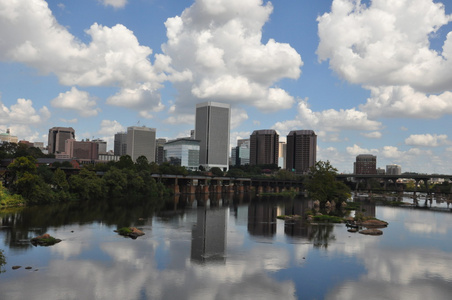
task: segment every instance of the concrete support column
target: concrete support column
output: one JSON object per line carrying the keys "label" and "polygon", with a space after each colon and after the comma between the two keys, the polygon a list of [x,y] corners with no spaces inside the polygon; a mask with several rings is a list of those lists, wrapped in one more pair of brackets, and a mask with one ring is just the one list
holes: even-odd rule
{"label": "concrete support column", "polygon": [[259,194],[263,193],[264,190],[262,186],[258,186],[257,189],[257,193]]}
{"label": "concrete support column", "polygon": [[195,186],[190,184],[191,185],[186,186],[186,193],[189,194],[194,194],[196,192],[196,188]]}
{"label": "concrete support column", "polygon": [[180,188],[178,184],[174,184],[173,186],[173,190],[175,195],[180,194]]}

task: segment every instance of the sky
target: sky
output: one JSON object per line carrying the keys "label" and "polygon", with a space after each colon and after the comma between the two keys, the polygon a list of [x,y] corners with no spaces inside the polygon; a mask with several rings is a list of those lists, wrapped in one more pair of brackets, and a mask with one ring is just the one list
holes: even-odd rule
{"label": "sky", "polygon": [[357,154],[372,154],[377,156],[377,167],[384,168],[389,164],[400,164],[403,172],[452,174],[452,138],[449,133],[452,127],[452,0],[383,0],[365,1],[337,0],[280,0],[274,1],[246,0],[0,0],[0,133],[8,129],[21,140],[47,143],[48,129],[58,126],[75,128],[76,140],[99,138],[106,140],[108,149],[113,149],[114,134],[131,126],[156,127],[157,137],[171,139],[188,136],[193,128],[196,104],[208,101],[222,102],[231,104],[231,146],[235,146],[237,139],[248,138],[254,130],[276,129],[282,142],[291,130],[314,130],[317,135],[317,159],[330,162],[341,173],[351,173]]}

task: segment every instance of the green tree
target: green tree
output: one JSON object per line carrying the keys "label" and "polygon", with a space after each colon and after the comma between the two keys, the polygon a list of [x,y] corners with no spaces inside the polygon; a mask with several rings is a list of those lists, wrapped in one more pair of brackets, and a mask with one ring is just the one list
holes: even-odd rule
{"label": "green tree", "polygon": [[53,182],[56,189],[56,190],[63,191],[68,191],[69,189],[69,185],[65,172],[59,168],[55,170],[54,174],[54,178]]}
{"label": "green tree", "polygon": [[3,250],[0,249],[0,273],[6,272],[5,271],[3,267],[6,263],[6,259],[4,255]]}
{"label": "green tree", "polygon": [[288,170],[282,169],[275,174],[275,178],[277,179],[284,180],[297,180],[298,178],[298,176],[292,172]]}
{"label": "green tree", "polygon": [[92,200],[96,199],[103,198],[104,194],[103,187],[103,180],[96,175],[96,173],[87,169],[83,168],[78,175],[72,175],[69,179],[69,191],[76,196],[81,200]]}
{"label": "green tree", "polygon": [[220,177],[224,175],[222,170],[218,167],[212,167],[210,170],[211,173],[215,176],[216,176]]}
{"label": "green tree", "polygon": [[28,204],[41,204],[54,202],[56,200],[54,195],[49,185],[38,175],[25,172],[21,177],[15,181],[14,187],[15,191],[26,199]]}
{"label": "green tree", "polygon": [[122,196],[125,192],[127,188],[127,177],[126,173],[122,170],[115,167],[113,167],[108,171],[106,172],[102,178],[105,187],[109,196],[114,197],[118,197]]}
{"label": "green tree", "polygon": [[125,155],[121,156],[118,162],[116,162],[115,166],[120,169],[134,169],[134,163],[132,159],[129,155]]}
{"label": "green tree", "polygon": [[48,184],[52,184],[54,179],[54,172],[48,167],[50,166],[44,165],[42,164],[37,167],[37,174]]}
{"label": "green tree", "polygon": [[305,187],[309,194],[312,199],[317,200],[324,202],[334,200],[338,202],[345,201],[350,198],[351,195],[349,187],[342,182],[336,180],[337,169],[332,166],[329,161],[318,161],[310,170],[310,174],[304,183]]}
{"label": "green tree", "polygon": [[235,177],[233,178],[242,177],[246,177],[247,175],[242,169],[238,168],[230,168],[227,173],[226,176],[229,177]]}
{"label": "green tree", "polygon": [[36,159],[30,156],[26,157],[19,157],[14,160],[8,167],[8,169],[12,172],[13,176],[13,180],[17,180],[18,179],[26,173],[35,174],[36,174],[37,168],[36,163]]}
{"label": "green tree", "polygon": [[138,157],[136,161],[135,166],[137,170],[137,171],[148,170],[150,168],[149,163],[149,162],[146,156],[142,155]]}

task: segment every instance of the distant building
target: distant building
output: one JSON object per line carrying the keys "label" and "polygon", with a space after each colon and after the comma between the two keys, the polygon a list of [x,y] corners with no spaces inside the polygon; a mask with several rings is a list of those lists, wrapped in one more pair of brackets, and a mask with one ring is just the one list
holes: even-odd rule
{"label": "distant building", "polygon": [[74,139],[67,139],[65,142],[65,151],[61,153],[61,152],[56,154],[56,158],[63,159],[71,159],[88,160],[93,161],[98,159],[98,150],[99,144],[91,141],[77,141]]}
{"label": "distant building", "polygon": [[246,165],[250,163],[250,140],[248,139],[239,139],[237,142],[237,147],[233,147],[231,151],[231,164],[235,166],[236,165]]}
{"label": "distant building", "polygon": [[390,165],[386,165],[386,174],[389,175],[401,175],[402,173],[401,166],[399,165],[394,164]]}
{"label": "distant building", "polygon": [[354,165],[355,174],[359,174],[363,175],[368,174],[377,174],[376,162],[377,158],[376,156],[369,154],[361,154],[356,157],[356,161]]}
{"label": "distant building", "polygon": [[17,143],[20,144],[22,144],[27,146],[28,147],[35,147],[32,145],[34,144],[30,142],[25,140],[21,140]]}
{"label": "distant building", "polygon": [[274,164],[278,165],[279,149],[279,134],[274,130],[256,130],[251,134],[250,139],[250,165]]}
{"label": "distant building", "polygon": [[0,141],[3,142],[16,143],[17,145],[18,141],[18,137],[10,134],[10,130],[9,127],[6,131],[6,133],[0,133]]}
{"label": "distant building", "polygon": [[278,157],[278,167],[282,169],[286,169],[286,158],[287,144],[284,142],[279,142]]}
{"label": "distant building", "polygon": [[189,138],[182,138],[167,142],[163,147],[164,149],[164,161],[174,165],[186,167],[188,170],[197,171],[200,164],[199,163],[200,141]]}
{"label": "distant building", "polygon": [[164,162],[164,146],[167,141],[165,138],[158,138],[156,141],[156,147],[155,158],[155,162],[160,165],[161,164]]}
{"label": "distant building", "polygon": [[376,171],[377,173],[375,174],[380,175],[385,175],[386,173],[385,169],[381,168],[377,168]]}
{"label": "distant building", "polygon": [[297,173],[303,174],[308,172],[310,168],[314,166],[316,162],[317,140],[317,136],[313,130],[296,130],[290,131],[287,136],[286,165],[286,169],[293,171]]}
{"label": "distant building", "polygon": [[114,154],[110,154],[106,153],[108,154],[99,154],[99,156],[97,162],[105,162],[114,161],[118,161],[120,160],[120,156],[112,155]]}
{"label": "distant building", "polygon": [[75,130],[71,127],[54,127],[50,129],[49,128],[48,141],[48,153],[51,154],[60,153],[65,152],[65,141],[69,139],[75,139]]}
{"label": "distant building", "polygon": [[35,148],[38,148],[42,150],[44,149],[44,143],[42,142],[34,142],[33,145]]}
{"label": "distant building", "polygon": [[95,139],[91,141],[98,144],[98,153],[99,155],[103,155],[107,154],[107,142],[103,140],[99,139]]}
{"label": "distant building", "polygon": [[204,168],[209,169],[213,167],[218,167],[224,171],[227,171],[229,167],[229,147],[230,125],[230,105],[216,102],[204,102],[196,105],[195,124],[195,139],[200,141],[200,151],[199,162]]}
{"label": "distant building", "polygon": [[122,156],[127,154],[127,132],[119,132],[115,134],[114,139],[114,155],[117,156]]}
{"label": "distant building", "polygon": [[141,156],[145,156],[150,163],[155,161],[156,134],[156,129],[143,126],[141,127],[133,126],[127,128],[127,153],[132,159],[135,162],[137,158]]}

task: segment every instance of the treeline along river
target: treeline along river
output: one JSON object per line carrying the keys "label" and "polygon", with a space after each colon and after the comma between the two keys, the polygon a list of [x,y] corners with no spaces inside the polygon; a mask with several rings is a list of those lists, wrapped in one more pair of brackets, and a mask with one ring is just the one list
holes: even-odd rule
{"label": "treeline along river", "polygon": [[[7,260],[0,274],[0,294],[3,299],[298,299],[450,299],[452,291],[452,213],[423,209],[383,206],[377,201],[363,200],[360,211],[390,223],[381,236],[370,236],[348,232],[345,224],[306,224],[302,222],[276,219],[278,215],[300,214],[314,207],[311,200],[302,198],[290,199],[243,195],[216,196],[201,198],[194,196],[174,198],[156,207],[143,200],[136,203],[132,200],[115,203],[99,202],[95,204],[77,203],[0,211],[0,246]],[[63,240],[59,243],[46,247],[31,245],[30,239],[44,232]],[[146,234],[135,239],[122,237],[113,231],[124,226],[135,226]],[[445,208],[449,204],[433,201],[426,206]],[[406,197],[405,202],[414,201]]]}

